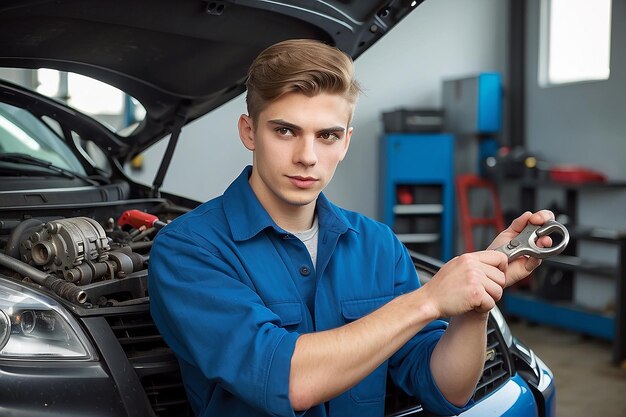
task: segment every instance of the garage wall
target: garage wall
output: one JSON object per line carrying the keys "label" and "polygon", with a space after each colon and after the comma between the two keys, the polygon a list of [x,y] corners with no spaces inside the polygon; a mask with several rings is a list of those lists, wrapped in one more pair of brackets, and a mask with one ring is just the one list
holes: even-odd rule
{"label": "garage wall", "polygon": [[[372,217],[378,217],[378,142],[382,129],[379,113],[401,106],[420,107],[439,107],[441,103],[441,80],[449,78],[458,78],[484,71],[504,71],[506,63],[506,34],[507,2],[499,0],[427,0],[371,49],[362,55],[356,62],[357,76],[366,91],[359,101],[354,121],[355,132],[347,159],[342,163],[326,193],[336,203],[346,208],[359,211]],[[240,97],[184,129],[169,174],[165,180],[164,189],[204,201],[220,194],[239,173],[243,165],[251,162],[250,155],[239,142],[236,127],[237,117],[245,110],[244,97]],[[145,170],[137,176],[145,182],[152,182],[165,143],[147,154]]]}
{"label": "garage wall", "polygon": [[[526,121],[527,143],[529,150],[544,156],[549,162],[578,164],[600,171],[613,180],[626,181],[626,1],[613,0],[611,52],[611,71],[609,80],[543,88],[538,86],[539,11],[540,0],[529,0],[527,12],[527,96]],[[590,191],[581,194],[581,203],[579,208],[580,222],[587,225],[626,229],[626,217],[623,212],[626,205],[626,188],[607,191]]]}
{"label": "garage wall", "polygon": [[[538,87],[539,8],[540,0],[528,0],[527,5],[527,118],[526,122],[527,144],[530,151],[544,156],[549,162],[578,164],[602,172],[614,181],[626,181],[626,24],[626,1],[612,0],[611,74],[609,80],[544,88]],[[626,187],[586,189],[579,192],[578,217],[577,222],[584,226],[591,226],[611,230],[626,230]],[[577,304],[601,311],[613,311],[615,307],[615,280],[608,277],[577,272],[574,283],[574,299]],[[587,261],[616,263],[619,259],[618,246],[591,242],[580,242],[578,252]],[[539,194],[545,206],[563,200],[563,194],[553,190],[544,190]]]}

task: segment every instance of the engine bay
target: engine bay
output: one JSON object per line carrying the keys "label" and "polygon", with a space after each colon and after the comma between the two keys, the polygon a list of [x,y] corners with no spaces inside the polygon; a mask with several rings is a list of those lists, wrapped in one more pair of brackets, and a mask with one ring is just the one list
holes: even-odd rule
{"label": "engine bay", "polygon": [[144,303],[148,301],[147,286],[147,267],[153,240],[159,229],[176,217],[190,209],[172,204],[169,200],[160,198],[149,198],[109,202],[96,202],[62,205],[35,205],[27,207],[4,207],[0,209],[0,274],[50,291],[74,304],[89,308]]}

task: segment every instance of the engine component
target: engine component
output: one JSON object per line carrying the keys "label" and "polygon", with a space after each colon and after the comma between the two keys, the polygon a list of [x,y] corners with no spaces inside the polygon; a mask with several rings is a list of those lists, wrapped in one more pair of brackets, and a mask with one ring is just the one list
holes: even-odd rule
{"label": "engine component", "polygon": [[145,260],[144,256],[133,252],[130,246],[123,246],[116,250],[109,252],[109,259],[108,263],[113,265],[118,278],[123,278],[128,274],[143,269]]}
{"label": "engine component", "polygon": [[106,234],[100,224],[94,220],[86,217],[72,218],[52,221],[46,224],[41,230],[34,233],[20,244],[20,251],[22,260],[53,273],[62,273],[67,281],[76,282],[76,267],[88,267],[92,274],[79,273],[78,275],[84,277],[90,275],[90,279],[82,284],[89,282],[96,274],[97,268],[88,266],[95,262],[102,262],[107,259],[110,248]]}
{"label": "engine component", "polygon": [[75,285],[59,278],[41,271],[23,262],[4,254],[0,253],[0,264],[24,276],[29,278],[36,283],[41,285],[51,290],[58,295],[74,303],[83,304],[87,298],[87,294]]}
{"label": "engine component", "polygon": [[67,281],[81,285],[85,285],[97,280],[117,278],[123,278],[128,274],[143,268],[145,261],[144,256],[133,252],[129,246],[122,246],[112,251],[109,239],[101,225],[93,219],[85,217],[77,217],[52,221],[32,231],[30,236],[24,236],[19,248],[21,260],[42,270],[47,273],[62,276]]}
{"label": "engine component", "polygon": [[40,230],[44,226],[43,222],[37,219],[32,218],[20,222],[16,225],[8,241],[5,249],[5,253],[10,256],[15,258],[19,258],[19,250],[20,244],[26,236],[30,235],[34,230]]}
{"label": "engine component", "polygon": [[118,225],[123,228],[129,226],[138,229],[142,227],[150,228],[151,227],[155,227],[156,229],[160,229],[167,225],[167,223],[160,221],[158,217],[154,215],[137,210],[129,210],[124,212],[118,221]]}

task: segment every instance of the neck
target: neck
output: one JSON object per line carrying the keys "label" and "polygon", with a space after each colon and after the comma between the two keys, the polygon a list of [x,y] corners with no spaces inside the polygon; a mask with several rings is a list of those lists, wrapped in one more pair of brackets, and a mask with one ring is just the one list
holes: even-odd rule
{"label": "neck", "polygon": [[306,206],[290,207],[292,210],[282,210],[278,212],[268,212],[272,218],[277,224],[280,227],[285,230],[293,233],[307,230],[311,228],[313,224],[315,211],[315,203],[312,203]]}
{"label": "neck", "polygon": [[276,198],[272,198],[271,192],[263,192],[263,187],[258,184],[254,177],[251,177],[249,182],[253,191],[261,204],[279,227],[285,230],[293,233],[307,230],[311,228],[314,220],[316,204],[316,200],[309,203],[301,205],[291,204]]}

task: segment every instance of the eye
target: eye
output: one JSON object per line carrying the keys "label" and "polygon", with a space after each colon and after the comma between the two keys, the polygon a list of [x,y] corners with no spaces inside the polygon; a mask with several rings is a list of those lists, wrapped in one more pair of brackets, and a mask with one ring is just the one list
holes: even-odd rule
{"label": "eye", "polygon": [[324,132],[320,134],[319,137],[325,141],[332,142],[336,141],[340,139],[342,139],[334,132]]}
{"label": "eye", "polygon": [[280,135],[283,136],[294,136],[294,135],[291,129],[284,127],[280,127],[274,130]]}

